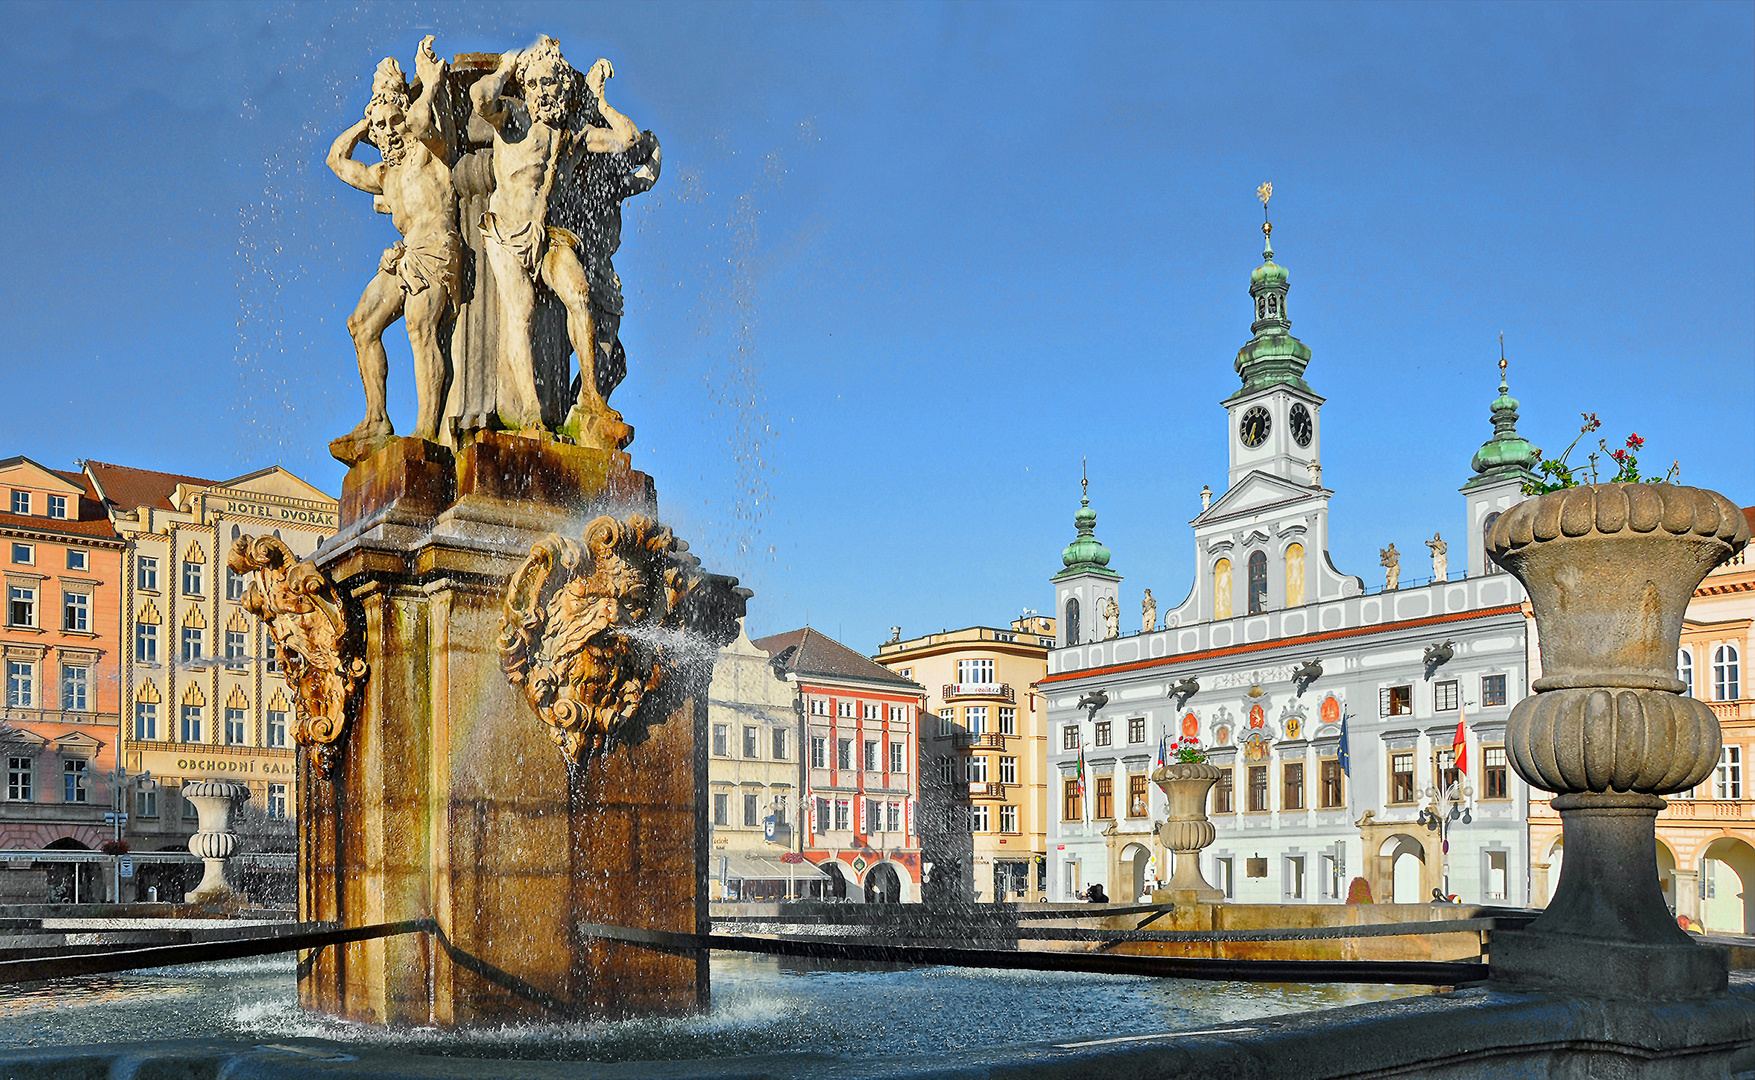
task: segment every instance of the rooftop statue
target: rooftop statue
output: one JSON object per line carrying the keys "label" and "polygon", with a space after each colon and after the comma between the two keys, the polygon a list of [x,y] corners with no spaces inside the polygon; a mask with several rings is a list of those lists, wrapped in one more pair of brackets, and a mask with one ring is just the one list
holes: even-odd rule
{"label": "rooftop statue", "polygon": [[1448,578],[1447,560],[1447,545],[1442,539],[1440,533],[1435,532],[1433,539],[1424,543],[1432,551],[1433,578],[1435,582],[1442,582]]}
{"label": "rooftop statue", "polygon": [[1399,553],[1392,541],[1386,549],[1380,549],[1380,565],[1384,567],[1386,572],[1385,590],[1396,590],[1399,586]]}
{"label": "rooftop statue", "polygon": [[[343,132],[331,146],[326,163],[345,183],[374,196],[374,209],[388,214],[403,239],[385,251],[348,321],[367,402],[366,416],[353,431],[330,444],[333,455],[351,465],[383,445],[395,434],[386,410],[387,359],[381,335],[398,318],[404,319],[415,363],[417,401],[416,438],[436,440],[448,371],[441,336],[457,310],[463,250],[450,167],[455,153],[438,100],[444,90],[446,65],[433,51],[431,34],[422,40],[415,59],[419,90],[408,85],[395,59],[385,58],[378,67],[365,117]],[[383,160],[376,164],[359,163],[352,156],[362,141],[377,147]]]}

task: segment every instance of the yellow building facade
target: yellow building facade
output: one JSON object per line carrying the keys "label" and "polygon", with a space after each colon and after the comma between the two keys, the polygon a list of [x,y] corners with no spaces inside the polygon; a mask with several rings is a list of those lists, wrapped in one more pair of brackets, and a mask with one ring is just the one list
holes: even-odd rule
{"label": "yellow building facade", "polygon": [[[151,772],[158,790],[138,795],[128,828],[136,850],[177,850],[196,829],[196,813],[178,794],[185,780],[226,779],[244,782],[251,792],[239,820],[243,851],[292,851],[294,834],[294,706],[261,623],[242,607],[248,581],[226,569],[232,544],[242,536],[275,534],[300,558],[308,557],[337,529],[337,500],[281,468],[273,467],[222,482],[96,462],[86,462],[86,473],[106,506],[117,534],[127,543],[122,570],[122,750],[129,773]],[[161,895],[176,895],[175,883],[166,882]]]}
{"label": "yellow building facade", "polygon": [[1047,832],[1047,734],[1045,706],[1033,685],[1047,673],[1047,653],[1054,640],[1054,619],[1029,615],[1004,629],[976,626],[903,640],[898,632],[873,659],[896,674],[924,686],[928,690],[927,712],[922,717],[920,765],[923,774],[934,773],[941,786],[963,796],[961,811],[968,824],[972,854],[968,867],[934,867],[933,875],[957,874],[963,894],[975,901],[1043,901]]}

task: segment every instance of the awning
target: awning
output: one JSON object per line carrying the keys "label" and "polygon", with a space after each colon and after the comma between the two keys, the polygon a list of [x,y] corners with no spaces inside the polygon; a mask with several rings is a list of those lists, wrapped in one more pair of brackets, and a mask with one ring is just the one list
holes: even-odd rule
{"label": "awning", "polygon": [[708,868],[710,877],[719,877],[721,864],[725,867],[726,880],[754,880],[775,881],[825,879],[829,876],[809,860],[793,863],[782,862],[778,857],[771,858],[745,853],[724,852],[713,856]]}

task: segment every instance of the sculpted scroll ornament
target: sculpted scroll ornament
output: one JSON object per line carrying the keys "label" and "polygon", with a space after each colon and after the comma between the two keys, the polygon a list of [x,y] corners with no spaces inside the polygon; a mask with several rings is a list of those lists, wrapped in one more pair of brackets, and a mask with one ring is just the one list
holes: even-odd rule
{"label": "sculpted scroll ornament", "polygon": [[330,579],[314,566],[302,562],[277,536],[240,537],[233,545],[227,565],[235,573],[256,575],[242,600],[244,608],[262,620],[277,649],[283,677],[293,691],[296,705],[295,744],[306,747],[319,774],[329,773],[370,669],[362,657],[362,637],[350,627],[344,606]]}
{"label": "sculpted scroll ornament", "polygon": [[723,601],[749,595],[728,578],[706,574],[670,529],[638,513],[621,520],[602,515],[586,525],[578,542],[552,534],[539,541],[507,585],[500,641],[502,667],[510,683],[521,689],[571,766],[585,766],[594,758],[643,740],[648,726],[664,721],[681,698],[683,669],[710,671],[717,649],[732,638],[742,605]]}

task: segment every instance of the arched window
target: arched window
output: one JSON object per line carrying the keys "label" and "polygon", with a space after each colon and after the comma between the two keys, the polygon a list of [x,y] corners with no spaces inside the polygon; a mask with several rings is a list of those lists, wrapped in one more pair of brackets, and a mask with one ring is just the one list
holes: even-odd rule
{"label": "arched window", "polygon": [[1232,618],[1233,604],[1231,564],[1229,560],[1221,558],[1215,565],[1213,572],[1214,587],[1213,616],[1215,620]]}
{"label": "arched window", "polygon": [[1277,297],[1271,294],[1267,298],[1267,308],[1269,316],[1277,316],[1278,311],[1277,302]]}
{"label": "arched window", "polygon": [[1692,655],[1689,649],[1681,646],[1678,650],[1677,659],[1677,678],[1684,683],[1683,696],[1694,696],[1694,668]]}
{"label": "arched window", "polygon": [[1267,562],[1265,552],[1257,551],[1251,554],[1248,560],[1248,610],[1251,615],[1265,611],[1267,602]]}
{"label": "arched window", "polygon": [[1493,573],[1502,572],[1502,568],[1489,557],[1485,555],[1487,548],[1486,539],[1501,514],[1498,510],[1488,514],[1484,519],[1482,528],[1483,560],[1484,568],[1486,573]]}
{"label": "arched window", "polygon": [[1732,701],[1740,699],[1739,655],[1736,646],[1731,644],[1721,644],[1715,649],[1713,669],[1714,689],[1715,699],[1721,701]]}
{"label": "arched window", "polygon": [[1080,606],[1075,596],[1067,600],[1064,619],[1066,636],[1065,643],[1069,646],[1080,644]]}
{"label": "arched window", "polygon": [[1302,606],[1305,602],[1305,553],[1301,544],[1293,543],[1286,548],[1285,557],[1285,604],[1287,608]]}

